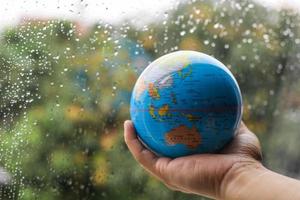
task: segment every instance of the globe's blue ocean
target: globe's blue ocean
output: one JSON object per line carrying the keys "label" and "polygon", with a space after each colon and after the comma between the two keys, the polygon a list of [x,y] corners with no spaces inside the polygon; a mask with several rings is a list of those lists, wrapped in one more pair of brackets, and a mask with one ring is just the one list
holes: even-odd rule
{"label": "globe's blue ocean", "polygon": [[170,157],[176,157],[199,153],[209,153],[216,152],[226,145],[232,139],[241,120],[242,106],[242,100],[240,90],[236,81],[231,73],[223,64],[212,57],[204,54],[192,51],[179,51],[159,58],[148,66],[140,76],[135,86],[132,94],[130,111],[131,117],[139,138],[149,149],[159,155]]}

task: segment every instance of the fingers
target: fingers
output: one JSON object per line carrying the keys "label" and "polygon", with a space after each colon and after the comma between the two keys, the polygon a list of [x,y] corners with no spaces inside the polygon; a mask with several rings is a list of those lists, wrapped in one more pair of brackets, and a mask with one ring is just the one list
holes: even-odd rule
{"label": "fingers", "polygon": [[127,120],[124,124],[124,136],[125,142],[127,145],[130,151],[136,160],[141,164],[147,168],[152,168],[155,163],[157,159],[157,158],[153,153],[148,150],[141,144],[136,135],[135,130],[131,121]]}
{"label": "fingers", "polygon": [[227,145],[222,151],[222,153],[231,154],[240,154],[244,156],[250,157],[260,161],[262,160],[262,156],[260,144],[258,139],[255,134],[250,131],[243,122],[242,122],[238,130],[236,135],[230,144]]}
{"label": "fingers", "polygon": [[[167,186],[171,188],[172,186],[171,184],[167,184],[166,177],[168,176],[167,167],[167,166],[171,159],[170,158],[162,157],[158,157],[153,153],[144,147],[138,139],[136,135],[136,134],[135,130],[131,121],[128,120],[124,122],[124,136],[125,142],[127,145],[130,151],[136,160],[141,164],[143,168],[147,170],[150,174],[164,182]],[[172,188],[175,189],[175,187]]]}
{"label": "fingers", "polygon": [[[245,141],[243,142],[249,145],[247,146],[252,146],[252,149],[256,149],[259,153],[260,154],[261,154],[261,146],[259,140],[255,134],[251,131],[250,131],[246,125],[242,122],[240,127],[238,135],[240,135],[241,139],[239,140]],[[258,156],[260,157],[262,156],[260,155]],[[261,160],[261,158],[260,159],[257,160]]]}

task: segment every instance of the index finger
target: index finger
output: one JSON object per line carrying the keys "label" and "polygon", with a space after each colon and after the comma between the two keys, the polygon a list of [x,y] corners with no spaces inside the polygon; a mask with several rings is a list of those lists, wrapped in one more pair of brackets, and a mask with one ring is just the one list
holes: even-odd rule
{"label": "index finger", "polygon": [[131,121],[128,120],[124,122],[124,136],[125,142],[127,145],[130,151],[134,157],[143,167],[144,168],[153,175],[161,179],[163,178],[163,174],[165,170],[167,164],[171,159],[169,158],[156,156],[153,152],[144,147],[138,139],[133,125]]}

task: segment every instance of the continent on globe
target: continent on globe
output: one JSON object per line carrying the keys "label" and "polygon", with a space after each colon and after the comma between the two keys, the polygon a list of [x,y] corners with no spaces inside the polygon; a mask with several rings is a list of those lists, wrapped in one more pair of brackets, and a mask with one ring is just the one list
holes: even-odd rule
{"label": "continent on globe", "polygon": [[156,118],[155,113],[155,107],[152,105],[150,105],[149,108],[149,113],[154,120]]}
{"label": "continent on globe", "polygon": [[139,80],[139,84],[137,84],[136,93],[136,97],[135,95],[136,100],[139,100],[140,97],[143,92],[146,91],[147,87],[147,85],[144,80]]}
{"label": "continent on globe", "polygon": [[159,99],[160,97],[160,93],[159,95],[158,88],[153,84],[155,83],[149,83],[149,95],[154,99]]}
{"label": "continent on globe", "polygon": [[192,74],[192,69],[190,65],[188,64],[184,66],[183,67],[182,69],[178,71],[178,75],[183,79],[184,79]]}
{"label": "continent on globe", "polygon": [[197,129],[196,127],[188,128],[188,127],[184,125],[181,125],[171,130],[167,133],[165,135],[165,139],[167,143],[167,144],[172,145],[179,144],[183,144],[187,146],[188,148],[193,149],[197,147],[201,142],[201,139],[200,134]]}
{"label": "continent on globe", "polygon": [[168,104],[164,104],[163,106],[159,108],[158,113],[160,116],[163,116],[167,115],[167,114],[169,110],[169,105]]}
{"label": "continent on globe", "polygon": [[149,105],[149,113],[153,119],[157,119],[157,116],[155,112],[157,111],[158,113],[158,117],[163,117],[169,115],[169,105],[167,104],[165,104],[158,108],[155,108],[154,105],[150,104],[152,105]]}

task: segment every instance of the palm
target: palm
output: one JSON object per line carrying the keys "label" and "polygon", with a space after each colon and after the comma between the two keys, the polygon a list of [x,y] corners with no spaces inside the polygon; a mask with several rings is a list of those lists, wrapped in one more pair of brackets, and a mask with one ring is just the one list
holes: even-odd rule
{"label": "palm", "polygon": [[146,170],[166,184],[169,188],[188,193],[194,193],[212,197],[218,197],[222,182],[227,172],[231,169],[234,164],[239,162],[248,163],[253,163],[261,159],[261,154],[259,142],[255,135],[248,130],[246,126],[242,123],[234,140],[221,151],[220,154],[200,154],[182,157],[174,159],[163,157],[158,157],[143,147],[136,137],[132,123],[128,123],[127,132],[125,129],[125,140],[130,150],[136,159]]}

